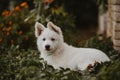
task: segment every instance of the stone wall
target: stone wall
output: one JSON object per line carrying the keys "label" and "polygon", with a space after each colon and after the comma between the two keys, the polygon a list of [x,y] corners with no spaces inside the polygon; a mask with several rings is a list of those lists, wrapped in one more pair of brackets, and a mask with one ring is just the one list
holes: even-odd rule
{"label": "stone wall", "polygon": [[111,27],[112,29],[112,38],[114,46],[115,49],[120,51],[120,0],[107,0],[109,1],[108,8],[109,6],[108,11],[108,27]]}

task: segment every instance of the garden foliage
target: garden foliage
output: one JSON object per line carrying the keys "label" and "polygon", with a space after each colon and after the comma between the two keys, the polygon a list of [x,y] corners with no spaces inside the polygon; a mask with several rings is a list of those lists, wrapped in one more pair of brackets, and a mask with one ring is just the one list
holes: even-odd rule
{"label": "garden foliage", "polygon": [[53,0],[34,0],[35,5],[35,9],[29,11],[29,7],[27,3],[28,2],[24,2],[19,5],[15,6],[16,7],[12,10],[4,10],[1,15],[0,18],[0,80],[119,80],[120,72],[120,53],[117,51],[113,49],[111,40],[109,38],[107,39],[99,40],[99,36],[96,36],[87,41],[82,47],[90,47],[99,49],[103,51],[110,57],[111,61],[111,62],[99,64],[95,64],[94,68],[84,71],[85,72],[79,71],[73,71],[69,69],[66,69],[62,68],[59,70],[54,69],[53,67],[47,64],[44,60],[39,57],[40,53],[38,51],[36,47],[36,39],[34,35],[34,25],[35,21],[38,21],[44,24],[51,20],[57,24],[58,25],[60,25],[64,33],[64,35],[69,35],[65,37],[65,41],[69,42],[73,44],[75,43],[74,39],[70,39],[72,35],[73,36],[74,36],[74,32],[72,32],[74,27],[74,19],[72,15],[68,16],[70,15],[64,10],[63,6],[55,5]]}

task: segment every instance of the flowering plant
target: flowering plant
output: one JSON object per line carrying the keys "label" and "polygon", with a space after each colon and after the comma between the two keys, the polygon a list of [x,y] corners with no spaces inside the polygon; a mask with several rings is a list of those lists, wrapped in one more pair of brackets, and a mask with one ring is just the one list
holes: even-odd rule
{"label": "flowering plant", "polygon": [[53,0],[34,0],[35,8],[31,10],[29,10],[29,6],[28,6],[27,2],[23,2],[15,7],[13,10],[5,10],[3,11],[1,16],[0,17],[0,44],[5,46],[18,45],[22,46],[22,48],[27,48],[31,46],[31,45],[35,45],[34,29],[34,25],[35,21],[38,21],[44,24],[48,22],[48,21],[52,21],[58,25],[63,26],[65,27],[60,27],[68,31],[67,27],[75,26],[74,25],[74,21],[73,17],[72,17],[64,10],[63,6],[57,6],[55,5]]}
{"label": "flowering plant", "polygon": [[0,21],[0,44],[4,46],[8,46],[8,47],[12,45],[18,45],[18,44],[22,46],[24,48],[29,46],[30,41],[28,40],[33,39],[35,38],[29,38],[33,36],[30,35],[34,33],[32,31],[33,27],[31,25],[34,23],[30,22],[24,22],[24,19],[28,16],[25,16],[29,14],[29,7],[27,3],[28,2],[24,2],[22,3],[14,8],[14,9],[10,11],[11,10],[4,10],[1,15],[0,18],[1,16]]}

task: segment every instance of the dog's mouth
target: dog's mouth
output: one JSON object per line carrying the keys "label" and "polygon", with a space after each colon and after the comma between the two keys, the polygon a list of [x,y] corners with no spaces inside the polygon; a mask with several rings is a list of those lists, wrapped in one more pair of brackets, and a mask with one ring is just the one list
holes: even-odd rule
{"label": "dog's mouth", "polygon": [[53,53],[55,51],[52,49],[45,49],[45,51],[49,53]]}
{"label": "dog's mouth", "polygon": [[44,49],[48,52],[51,52],[53,50],[50,48],[46,48]]}
{"label": "dog's mouth", "polygon": [[49,53],[53,53],[54,52],[54,48],[50,47],[52,46],[46,45],[44,48],[45,51]]}
{"label": "dog's mouth", "polygon": [[47,51],[51,51],[51,49],[44,49]]}

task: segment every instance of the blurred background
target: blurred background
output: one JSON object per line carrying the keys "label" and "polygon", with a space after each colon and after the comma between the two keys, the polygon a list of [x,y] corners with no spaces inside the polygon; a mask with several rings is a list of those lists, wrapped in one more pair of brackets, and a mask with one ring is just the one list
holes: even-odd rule
{"label": "blurred background", "polygon": [[[0,26],[1,32],[0,39],[1,43],[2,41],[6,43],[6,45],[17,44],[23,44],[27,42],[29,46],[29,43],[28,38],[30,39],[34,39],[28,37],[33,37],[34,31],[34,25],[35,21],[38,21],[46,25],[47,22],[50,21],[54,22],[55,24],[60,26],[62,29],[65,36],[68,36],[64,38],[66,39],[64,40],[71,44],[73,43],[73,45],[76,44],[81,43],[85,43],[85,41],[91,37],[95,36],[98,33],[99,25],[98,26],[99,20],[98,20],[100,12],[104,13],[108,9],[106,8],[107,2],[107,0],[76,0],[78,1],[70,0],[0,0],[0,12],[1,16],[0,21]],[[7,41],[3,39],[7,38]],[[24,46],[28,47],[25,45],[24,45]],[[71,39],[68,39],[69,38]]]}
{"label": "blurred background", "polygon": [[[0,80],[119,80],[120,76],[120,56],[119,52],[114,49],[110,38],[103,37],[106,35],[106,30],[108,30],[106,27],[106,17],[108,4],[108,0],[0,0]],[[43,24],[45,25],[50,21],[57,25],[62,29],[65,41],[66,42],[71,45],[78,47],[83,47],[96,48],[101,50],[107,54],[110,58],[112,62],[101,64],[102,65],[96,64],[95,65],[92,70],[88,70],[83,75],[82,73],[77,71],[73,71],[69,69],[65,69],[61,68],[59,71],[55,69],[51,66],[49,65],[40,58],[40,53],[37,48],[36,42],[36,38],[34,34],[34,26],[36,21],[38,21]],[[102,36],[97,34],[103,34]],[[113,0],[116,1],[118,0]]]}

